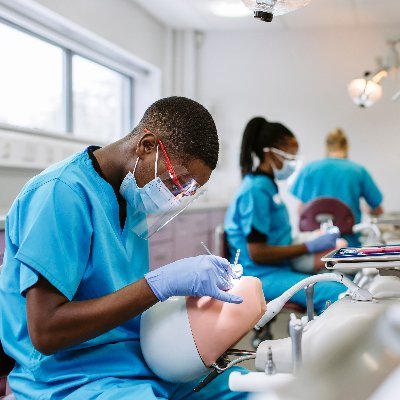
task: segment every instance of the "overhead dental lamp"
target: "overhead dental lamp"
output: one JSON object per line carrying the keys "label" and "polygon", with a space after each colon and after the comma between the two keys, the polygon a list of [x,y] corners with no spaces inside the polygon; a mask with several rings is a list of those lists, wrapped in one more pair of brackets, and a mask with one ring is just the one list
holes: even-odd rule
{"label": "overhead dental lamp", "polygon": [[374,104],[382,97],[383,91],[380,81],[388,75],[387,70],[383,69],[370,78],[371,74],[370,72],[365,72],[364,78],[355,79],[350,82],[348,86],[348,92],[353,102],[357,105],[363,108],[372,106]]}
{"label": "overhead dental lamp", "polygon": [[307,5],[312,1],[310,0],[241,0],[248,8],[254,12],[254,17],[263,21],[267,22],[271,22],[275,15],[282,15],[294,11]]}
{"label": "overhead dental lamp", "polygon": [[[389,48],[387,55],[383,58],[377,58],[378,64],[378,69],[376,73],[372,75],[369,71],[365,73],[363,78],[353,79],[348,85],[348,92],[353,102],[357,105],[363,108],[369,107],[376,103],[383,95],[383,90],[380,82],[391,73],[395,77],[400,69],[400,54],[396,46],[400,45],[400,38],[389,40],[388,39],[387,44]],[[400,100],[400,91],[393,95],[392,99],[394,103]]]}

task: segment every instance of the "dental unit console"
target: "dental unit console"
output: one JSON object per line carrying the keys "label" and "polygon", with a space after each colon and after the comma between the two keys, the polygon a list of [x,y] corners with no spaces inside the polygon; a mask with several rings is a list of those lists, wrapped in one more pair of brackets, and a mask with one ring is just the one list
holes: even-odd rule
{"label": "dental unit console", "polygon": [[387,245],[385,246],[372,246],[357,248],[344,248],[333,251],[321,259],[326,263],[326,269],[355,274],[354,281],[358,286],[368,290],[373,296],[376,299],[392,297],[399,297],[400,293],[400,245]]}
{"label": "dental unit console", "polygon": [[329,253],[320,260],[326,262],[326,268],[331,269],[355,268],[353,267],[362,268],[376,268],[381,269],[396,268],[400,267],[400,245],[388,245],[386,246],[372,246],[357,248],[340,248]]}
{"label": "dental unit console", "polygon": [[[297,328],[298,334],[287,338],[274,340],[267,340],[261,343],[257,349],[255,363],[257,372],[245,374],[236,371],[231,373],[229,379],[229,387],[234,391],[253,392],[261,394],[251,399],[300,400],[322,399],[327,400],[345,399],[362,400],[368,399],[379,400],[395,399],[394,395],[398,389],[398,385],[391,391],[392,397],[371,397],[388,379],[395,372],[400,370],[400,299],[387,299],[376,302],[356,302],[347,297],[333,304],[319,317],[301,328],[300,323],[292,315],[292,329]],[[271,375],[267,374],[267,368],[272,354],[276,373]]]}
{"label": "dental unit console", "polygon": [[[245,375],[238,372],[231,372],[229,382],[231,390],[261,393],[251,399],[258,400],[272,398],[279,400],[305,400],[314,399],[334,400],[338,398],[351,398],[355,400],[364,400],[396,380],[390,377],[397,372],[400,377],[400,245],[336,249],[322,258],[330,272],[309,277],[295,285],[276,299],[268,303],[266,312],[255,327],[260,328],[270,321],[296,292],[304,288],[306,292],[307,302],[307,317],[298,318],[292,313],[289,325],[290,337],[274,340],[264,340],[257,348],[255,361],[256,371]],[[344,297],[328,307],[320,316],[314,318],[312,307],[313,285],[326,280],[338,281],[348,287]],[[344,275],[347,271],[355,271],[359,271],[353,282]],[[375,400],[388,399],[378,395],[371,398]],[[390,389],[398,393],[399,385]],[[273,361],[273,375],[270,366]]]}

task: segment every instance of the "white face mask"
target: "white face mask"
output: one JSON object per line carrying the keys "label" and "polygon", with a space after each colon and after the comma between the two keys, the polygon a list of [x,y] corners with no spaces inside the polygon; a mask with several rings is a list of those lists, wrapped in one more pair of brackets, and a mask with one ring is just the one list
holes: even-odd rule
{"label": "white face mask", "polygon": [[281,169],[278,169],[271,158],[271,165],[274,173],[274,177],[278,180],[285,180],[289,178],[295,171],[297,167],[298,163],[297,156],[285,152],[279,149],[272,148],[267,148],[262,149],[266,152],[269,151],[275,153],[280,159],[283,165]]}
{"label": "white face mask", "polygon": [[277,180],[285,180],[289,178],[295,171],[297,166],[297,161],[293,160],[284,160],[282,161],[283,165],[281,169],[277,169],[275,165],[272,160],[271,160],[274,176]]}
{"label": "white face mask", "polygon": [[134,175],[140,158],[137,158],[133,173],[129,172],[124,179],[120,187],[120,192],[130,206],[137,211],[144,213],[148,215],[153,215],[168,211],[175,207],[179,206],[179,201],[171,192],[157,175],[158,155],[158,145],[157,147],[155,165],[155,178],[141,188],[138,186]]}

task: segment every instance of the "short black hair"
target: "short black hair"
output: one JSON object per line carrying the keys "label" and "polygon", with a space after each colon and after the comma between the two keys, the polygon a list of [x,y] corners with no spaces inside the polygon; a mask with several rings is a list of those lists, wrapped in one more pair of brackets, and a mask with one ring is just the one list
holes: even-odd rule
{"label": "short black hair", "polygon": [[219,144],[217,130],[213,118],[206,108],[197,102],[188,98],[176,96],[161,99],[152,104],[146,111],[138,126],[130,133],[134,136],[139,128],[141,132],[145,127],[153,133],[159,135],[167,149],[168,153],[172,154],[184,161],[192,159],[200,159],[213,170],[217,165],[219,150]]}

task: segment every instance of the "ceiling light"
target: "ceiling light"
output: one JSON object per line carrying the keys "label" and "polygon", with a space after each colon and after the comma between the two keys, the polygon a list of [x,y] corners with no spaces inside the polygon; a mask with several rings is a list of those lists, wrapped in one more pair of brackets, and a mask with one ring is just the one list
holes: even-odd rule
{"label": "ceiling light", "polygon": [[212,13],[218,16],[224,17],[235,18],[246,17],[250,15],[249,11],[241,2],[233,0],[234,1],[224,0],[219,1],[215,1],[211,2],[208,6]]}
{"label": "ceiling light", "polygon": [[353,102],[357,105],[363,108],[372,106],[375,103],[382,97],[383,90],[381,85],[377,82],[372,79],[368,79],[369,73],[366,73],[365,78],[354,79],[349,83],[348,88],[348,92]]}
{"label": "ceiling light", "polygon": [[248,8],[254,12],[254,17],[266,22],[271,22],[274,15],[282,15],[306,6],[312,0],[241,0]]}
{"label": "ceiling light", "polygon": [[[388,40],[389,51],[388,55],[383,62],[381,58],[377,59],[379,67],[377,72],[371,77],[369,72],[364,73],[364,78],[354,79],[348,85],[348,92],[353,102],[360,107],[370,107],[382,97],[383,91],[382,87],[380,84],[381,80],[387,77],[389,73],[393,71],[394,76],[400,68],[400,55],[396,47],[400,42],[400,37],[399,39]],[[395,102],[399,101],[400,97],[400,91],[391,98]]]}

